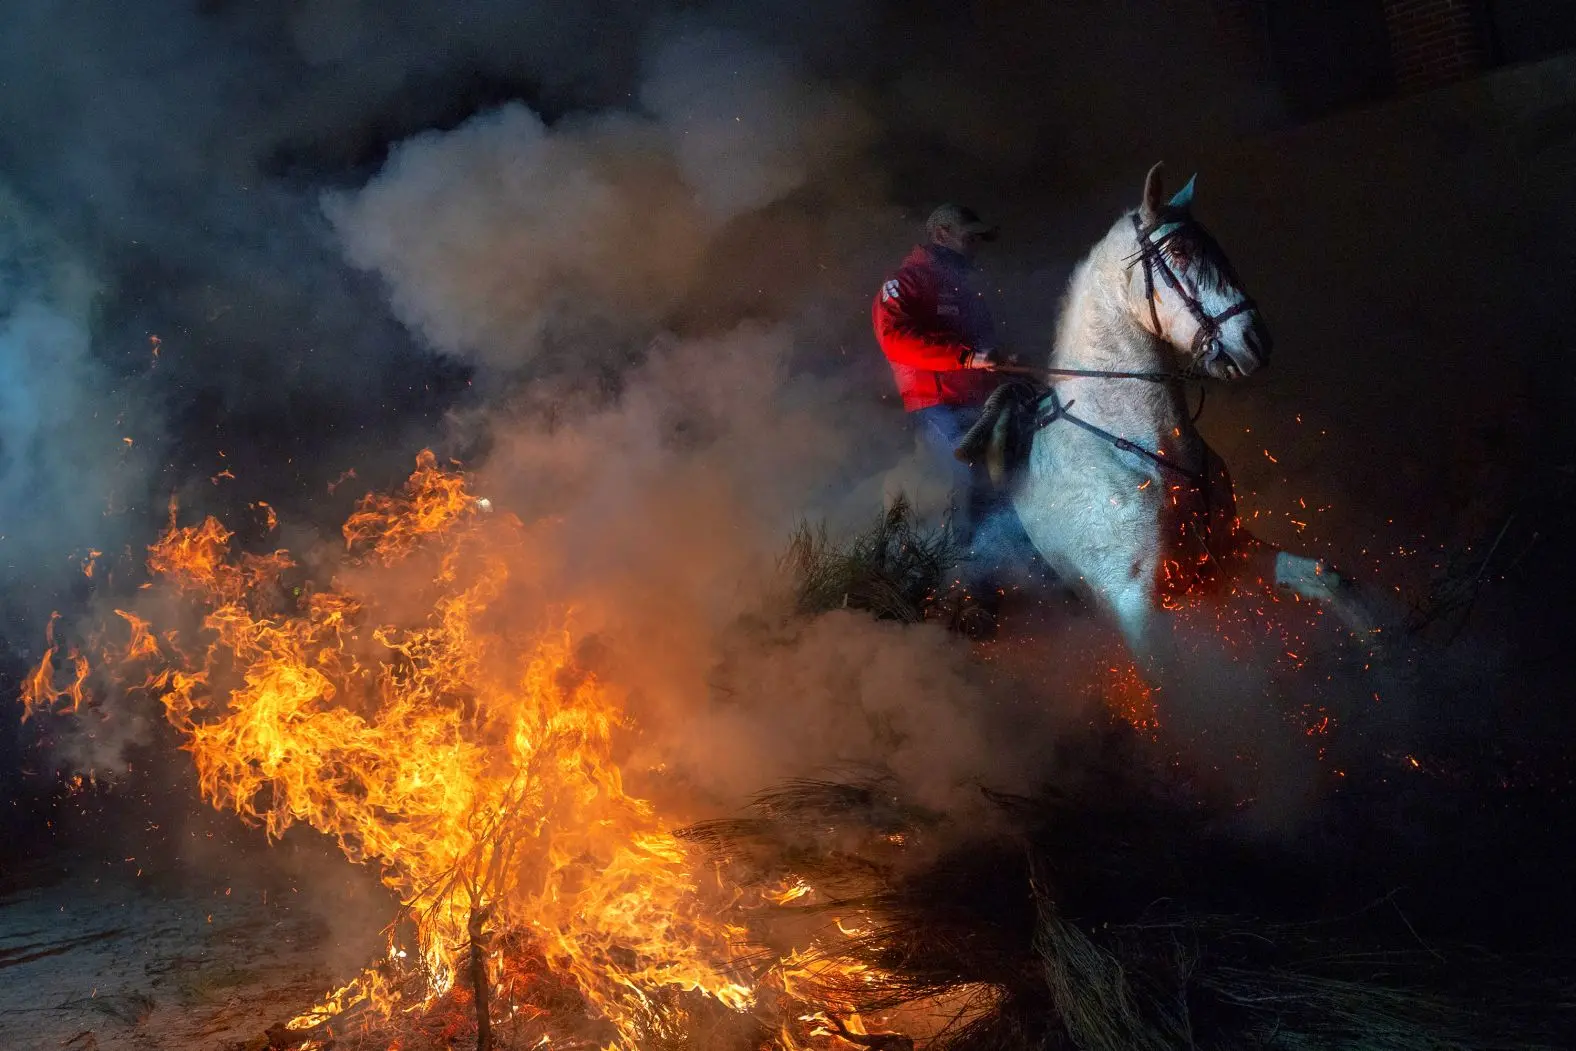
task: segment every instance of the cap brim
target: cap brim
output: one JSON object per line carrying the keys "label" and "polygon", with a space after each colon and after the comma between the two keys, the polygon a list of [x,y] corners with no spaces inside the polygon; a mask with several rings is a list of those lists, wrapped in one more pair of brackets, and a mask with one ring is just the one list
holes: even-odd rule
{"label": "cap brim", "polygon": [[996,240],[999,234],[999,227],[980,222],[966,224],[962,227],[963,231],[974,235],[987,242]]}

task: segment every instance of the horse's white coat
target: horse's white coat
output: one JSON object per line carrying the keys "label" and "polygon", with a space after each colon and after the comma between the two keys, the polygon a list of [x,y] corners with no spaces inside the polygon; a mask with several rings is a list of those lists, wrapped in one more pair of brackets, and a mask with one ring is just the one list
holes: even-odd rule
{"label": "horse's white coat", "polygon": [[[1065,421],[1053,422],[1036,432],[1027,466],[1014,493],[1014,506],[1031,541],[1055,571],[1115,620],[1136,657],[1160,659],[1169,632],[1162,606],[1162,575],[1168,559],[1186,565],[1200,558],[1218,558],[1222,569],[1257,571],[1280,586],[1325,602],[1338,598],[1341,581],[1324,563],[1271,549],[1231,526],[1235,515],[1229,474],[1192,424],[1183,386],[1124,379],[1073,377],[1055,380],[1056,390],[1071,413],[1211,479],[1208,501],[1187,478]],[[1162,332],[1155,334],[1141,265],[1131,265],[1139,243],[1130,214],[1120,218],[1076,270],[1071,279],[1049,364],[1057,368],[1134,372],[1178,371],[1189,364],[1199,321],[1157,276],[1155,305]],[[1245,295],[1209,258],[1193,258],[1173,264],[1210,316],[1219,315]],[[1246,338],[1250,326],[1263,327],[1253,310],[1229,319],[1218,335],[1234,367],[1224,375],[1248,374],[1261,363],[1257,343]],[[1147,221],[1160,205],[1157,174],[1152,171],[1139,216]],[[1233,550],[1219,549],[1229,538]]]}

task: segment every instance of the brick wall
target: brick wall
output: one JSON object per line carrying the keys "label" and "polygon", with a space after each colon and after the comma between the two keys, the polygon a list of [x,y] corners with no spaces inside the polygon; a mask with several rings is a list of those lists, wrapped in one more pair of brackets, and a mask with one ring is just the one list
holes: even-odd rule
{"label": "brick wall", "polygon": [[1463,79],[1481,69],[1485,59],[1482,39],[1470,0],[1383,0],[1385,19],[1390,38],[1396,87],[1403,94]]}

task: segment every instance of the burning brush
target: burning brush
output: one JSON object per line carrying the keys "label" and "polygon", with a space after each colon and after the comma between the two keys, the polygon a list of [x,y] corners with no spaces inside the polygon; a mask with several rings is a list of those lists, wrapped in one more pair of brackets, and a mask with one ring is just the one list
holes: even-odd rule
{"label": "burning brush", "polygon": [[[326,588],[304,583],[290,553],[238,554],[218,520],[170,528],[148,554],[155,579],[201,613],[200,631],[159,630],[137,615],[121,613],[130,635],[101,651],[93,673],[78,653],[62,662],[53,643],[27,689],[27,710],[78,704],[91,673],[155,696],[195,760],[204,798],[263,826],[272,839],[301,822],[336,838],[348,858],[375,863],[403,906],[403,921],[390,928],[389,957],[272,1034],[275,1046],[319,1047],[397,1018],[437,1017],[472,1008],[483,1048],[502,1033],[510,1046],[585,1039],[599,1046],[680,1045],[699,1015],[733,1014],[785,993],[770,961],[745,958],[737,915],[750,896],[695,863],[662,814],[625,790],[613,739],[625,720],[617,692],[578,666],[568,629],[523,625],[502,614],[500,600],[531,557],[526,526],[469,495],[465,479],[424,452],[401,494],[367,497],[343,527],[348,552]],[[64,662],[71,681],[56,684]]]}

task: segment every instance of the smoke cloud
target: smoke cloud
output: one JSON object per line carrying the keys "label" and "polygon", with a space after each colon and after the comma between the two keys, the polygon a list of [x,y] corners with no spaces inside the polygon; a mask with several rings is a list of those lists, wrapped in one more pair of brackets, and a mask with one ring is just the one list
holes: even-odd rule
{"label": "smoke cloud", "polygon": [[857,146],[858,113],[834,95],[801,87],[782,58],[735,34],[707,30],[678,36],[658,46],[638,93],[643,109],[568,116],[552,127],[518,102],[478,116],[449,133],[427,133],[397,145],[381,172],[359,192],[331,194],[324,204],[353,264],[379,273],[388,284],[396,313],[437,350],[498,368],[517,369],[545,357],[585,364],[617,365],[635,342],[670,320],[700,279],[709,247],[727,222],[780,200],[819,176]]}
{"label": "smoke cloud", "polygon": [[117,377],[94,356],[94,320],[100,288],[91,273],[0,185],[0,624],[46,617],[62,589],[94,561],[94,551],[113,547],[125,534],[120,520],[144,480],[148,460],[128,435],[149,436],[149,422],[124,395]]}

